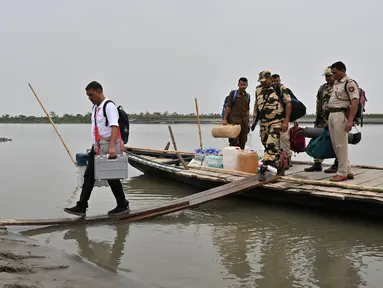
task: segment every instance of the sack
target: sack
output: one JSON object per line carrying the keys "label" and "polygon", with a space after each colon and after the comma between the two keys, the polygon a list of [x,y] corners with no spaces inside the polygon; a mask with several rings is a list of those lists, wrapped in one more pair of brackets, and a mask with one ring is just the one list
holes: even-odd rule
{"label": "sack", "polygon": [[320,159],[325,159],[336,158],[336,155],[332,145],[330,135],[327,135],[327,132],[324,128],[322,133],[319,137],[315,138],[312,138],[306,148],[306,153],[313,158]]}
{"label": "sack", "polygon": [[[284,88],[291,98],[291,109],[290,122],[293,122],[298,119],[306,115],[306,107],[302,102],[298,100],[291,90],[288,88]],[[280,102],[284,108],[283,117],[285,117],[286,106],[282,98],[281,87],[277,86],[275,89],[278,96]]]}
{"label": "sack", "polygon": [[[365,107],[367,100],[366,96],[365,95],[365,91],[361,88],[359,87],[358,83],[354,80],[353,80],[356,84],[358,86],[359,92],[359,101],[357,110],[356,114],[354,118],[354,121],[357,125],[360,124],[362,128],[363,125],[363,114],[365,111]],[[350,81],[346,81],[344,88],[349,97],[350,97],[347,87],[347,83]],[[351,104],[351,99],[350,102]]]}
{"label": "sack", "polygon": [[291,127],[289,132],[290,144],[290,149],[295,152],[298,153],[305,152],[306,146],[306,137],[305,137],[303,132],[303,128],[297,127],[293,126],[295,127]]}
{"label": "sack", "polygon": [[[224,117],[225,111],[227,106],[228,98],[230,95],[230,94],[234,92],[234,94],[232,103],[234,106],[238,92],[238,90],[232,90],[229,94],[229,95],[225,97],[224,103],[223,105],[222,114],[221,112],[222,117]],[[248,101],[249,105],[250,103],[250,94],[248,93],[246,93]]]}
{"label": "sack", "polygon": [[[119,118],[118,122],[121,136],[123,143],[125,144],[128,142],[129,138],[130,127],[129,118],[128,114],[123,110],[122,106],[117,107]],[[104,103],[103,110],[103,114],[106,119],[106,121],[105,125],[108,126],[109,122],[106,113],[106,105],[110,102],[114,104],[114,102],[110,100],[108,100]]]}

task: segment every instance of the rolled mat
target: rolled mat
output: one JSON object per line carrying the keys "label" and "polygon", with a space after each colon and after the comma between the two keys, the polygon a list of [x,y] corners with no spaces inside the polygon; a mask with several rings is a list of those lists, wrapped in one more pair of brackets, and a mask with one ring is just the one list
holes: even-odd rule
{"label": "rolled mat", "polygon": [[212,136],[215,138],[237,138],[241,131],[241,126],[239,125],[233,125],[229,124],[227,125],[222,125],[216,126],[212,128]]}

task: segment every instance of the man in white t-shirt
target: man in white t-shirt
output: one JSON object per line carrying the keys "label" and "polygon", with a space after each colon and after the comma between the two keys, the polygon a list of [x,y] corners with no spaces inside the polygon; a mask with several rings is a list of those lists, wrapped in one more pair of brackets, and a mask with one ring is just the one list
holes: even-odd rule
{"label": "man in white t-shirt", "polygon": [[[85,216],[88,203],[90,197],[95,183],[94,170],[94,156],[97,154],[109,154],[109,157],[112,158],[123,152],[123,145],[119,131],[119,127],[118,123],[119,117],[118,111],[113,102],[108,102],[105,108],[106,115],[108,119],[108,125],[106,125],[106,119],[103,113],[103,106],[108,99],[104,96],[102,86],[98,82],[94,81],[89,83],[85,89],[90,101],[94,104],[91,115],[92,128],[91,133],[93,145],[89,155],[87,167],[84,176],[84,181],[80,198],[76,205],[71,208],[65,208],[64,211],[68,213],[83,217]],[[107,213],[110,215],[118,215],[124,213],[129,213],[129,201],[126,200],[122,185],[119,179],[112,179],[108,181],[117,203],[117,207]]]}

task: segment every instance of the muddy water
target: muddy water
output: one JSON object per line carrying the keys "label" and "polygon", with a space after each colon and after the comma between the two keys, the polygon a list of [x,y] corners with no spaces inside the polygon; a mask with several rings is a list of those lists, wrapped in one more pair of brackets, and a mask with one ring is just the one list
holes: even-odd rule
{"label": "muddy water", "polygon": [[[23,231],[26,235],[83,257],[99,265],[143,283],[164,287],[321,287],[382,287],[383,226],[311,211],[232,198],[218,200],[191,210],[184,211],[142,222],[125,224],[33,230],[38,227],[11,228],[12,231]],[[67,217],[62,208],[75,204],[80,191],[76,189],[76,171],[51,125],[0,125],[0,137],[12,137],[12,142],[0,143],[1,178],[0,218],[22,218]],[[193,193],[194,188],[147,177],[130,167],[130,179],[123,184],[133,209],[161,203]],[[130,145],[162,149],[169,139],[167,125],[132,125]],[[374,155],[365,152],[376,150],[374,144],[380,135],[377,131],[382,127],[366,125],[363,129],[363,139],[360,145],[350,148],[352,163],[379,165],[382,154]],[[73,154],[89,149],[90,137],[89,125],[58,125],[59,131]],[[196,125],[172,125],[179,150],[191,150],[198,147],[198,133]],[[95,188],[90,203],[88,214],[93,215],[104,213],[114,207],[114,198],[108,188]],[[226,145],[222,139],[211,139],[211,125],[202,125],[204,146],[221,148]],[[251,144],[260,150],[258,136],[254,133]],[[297,160],[310,159],[303,154],[299,154]]]}

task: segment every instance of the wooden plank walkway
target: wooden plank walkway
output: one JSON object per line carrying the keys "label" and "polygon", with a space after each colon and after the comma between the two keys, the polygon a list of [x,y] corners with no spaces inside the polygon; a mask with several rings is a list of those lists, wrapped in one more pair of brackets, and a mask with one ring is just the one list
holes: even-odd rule
{"label": "wooden plank walkway", "polygon": [[244,191],[259,186],[276,181],[280,177],[272,176],[267,177],[266,181],[260,182],[257,175],[252,175],[254,176],[246,177],[239,181],[234,181],[230,183],[211,189],[172,201],[162,205],[151,208],[142,209],[137,211],[134,211],[129,214],[114,216],[102,215],[83,218],[69,218],[47,219],[23,219],[15,220],[11,219],[5,220],[0,220],[0,226],[26,226],[59,225],[82,224],[106,222],[119,220],[124,221],[134,221],[141,220],[190,208],[209,202],[213,200]]}

